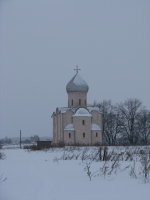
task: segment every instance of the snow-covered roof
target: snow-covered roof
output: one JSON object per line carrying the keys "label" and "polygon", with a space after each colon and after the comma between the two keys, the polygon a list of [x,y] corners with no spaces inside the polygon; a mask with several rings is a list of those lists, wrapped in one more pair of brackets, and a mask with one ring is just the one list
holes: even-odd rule
{"label": "snow-covered roof", "polygon": [[99,126],[93,123],[91,125],[91,130],[101,130]]}
{"label": "snow-covered roof", "polygon": [[70,110],[74,112],[76,112],[74,111],[78,108],[76,107],[58,107],[58,112],[65,113]]}
{"label": "snow-covered roof", "polygon": [[87,84],[82,78],[83,77],[80,77],[78,73],[68,82],[68,83],[66,87],[66,91],[69,92],[88,92],[89,88]]}
{"label": "snow-covered roof", "polygon": [[63,129],[66,130],[75,130],[73,126],[73,124],[69,124]]}
{"label": "snow-covered roof", "polygon": [[69,109],[70,111],[70,108],[64,107],[58,107],[58,112],[64,113],[68,111]]}
{"label": "snow-covered roof", "polygon": [[86,108],[90,111],[89,112],[93,111],[97,111],[101,113],[101,110],[97,107],[88,107]]}
{"label": "snow-covered roof", "polygon": [[[59,113],[65,113],[70,110],[70,112],[71,110],[74,114],[78,108],[79,110],[79,107],[58,107],[56,110],[56,112],[53,112],[52,116]],[[89,112],[90,114],[92,110],[93,112],[94,110],[99,112],[100,114],[101,112],[98,107],[87,107],[87,109]]]}
{"label": "snow-covered roof", "polygon": [[92,116],[87,109],[83,108],[79,108],[73,116],[74,117],[82,116],[91,117]]}

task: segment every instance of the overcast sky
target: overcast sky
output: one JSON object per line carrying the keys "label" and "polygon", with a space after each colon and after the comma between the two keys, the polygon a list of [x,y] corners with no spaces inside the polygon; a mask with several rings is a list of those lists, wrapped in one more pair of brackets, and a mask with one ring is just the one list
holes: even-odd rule
{"label": "overcast sky", "polygon": [[78,65],[80,69],[79,75],[89,84],[88,103],[99,102],[111,99],[113,103],[117,103],[122,102],[129,98],[137,98],[141,100],[146,108],[150,110],[150,1],[148,0],[92,0],[63,0],[59,1],[55,0],[12,0],[1,0],[0,3],[0,139],[6,136],[11,137],[19,136],[19,130],[22,129],[22,136],[30,136],[36,134],[40,136],[52,136],[52,120],[51,116],[56,107],[67,107],[67,100],[66,85],[75,73],[74,68]]}

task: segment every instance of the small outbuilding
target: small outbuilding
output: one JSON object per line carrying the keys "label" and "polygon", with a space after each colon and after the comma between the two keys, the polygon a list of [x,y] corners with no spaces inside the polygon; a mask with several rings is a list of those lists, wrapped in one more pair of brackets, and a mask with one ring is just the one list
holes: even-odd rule
{"label": "small outbuilding", "polygon": [[52,143],[52,141],[37,141],[37,147],[40,148],[47,148],[51,147]]}

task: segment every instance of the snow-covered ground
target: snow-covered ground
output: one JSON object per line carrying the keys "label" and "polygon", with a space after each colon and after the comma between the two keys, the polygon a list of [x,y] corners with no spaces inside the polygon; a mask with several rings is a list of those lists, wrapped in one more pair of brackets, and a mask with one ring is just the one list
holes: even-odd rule
{"label": "snow-covered ground", "polygon": [[[17,144],[6,144],[2,145],[3,149],[19,149],[20,148],[20,144],[19,143]],[[35,145],[37,144],[35,143],[31,143],[27,144],[21,144],[21,148],[24,148],[24,146]]]}
{"label": "snow-covered ground", "polygon": [[[6,157],[4,160],[0,160],[0,175],[3,174],[1,181],[6,178],[8,179],[0,183],[0,200],[85,200],[101,200],[111,200],[109,199],[118,200],[150,200],[150,183],[144,184],[141,183],[140,179],[135,179],[130,177],[128,170],[125,170],[121,172],[118,171],[117,174],[112,174],[111,176],[101,177],[103,176],[92,177],[92,180],[90,181],[87,175],[87,171],[84,170],[88,161],[84,162],[79,157],[76,161],[75,159],[69,160],[59,160],[55,158],[61,158],[64,153],[63,150],[58,149],[49,151],[29,151],[22,149],[1,149],[0,152],[5,153]],[[92,162],[90,166],[90,171],[93,172],[99,169],[102,162]],[[95,147],[91,148],[89,151],[94,151]],[[125,160],[122,165],[126,166]]]}

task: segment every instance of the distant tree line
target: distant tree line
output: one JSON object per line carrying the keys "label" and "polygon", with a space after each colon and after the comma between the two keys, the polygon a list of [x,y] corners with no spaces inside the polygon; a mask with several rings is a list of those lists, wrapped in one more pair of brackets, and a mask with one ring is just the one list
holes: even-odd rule
{"label": "distant tree line", "polygon": [[102,112],[102,119],[103,125],[102,129],[103,133],[103,144],[110,145],[126,145],[124,144],[133,145],[145,145],[150,144],[150,111],[148,110],[143,106],[141,101],[137,99],[128,99],[123,103],[118,103],[114,105],[112,104],[111,100],[104,100],[104,101],[100,103],[95,102],[90,106],[95,106],[99,107]]}
{"label": "distant tree line", "polygon": [[11,144],[12,142],[12,140],[10,138],[6,137],[2,139],[0,139],[0,144]]}
{"label": "distant tree line", "polygon": [[[12,140],[13,139],[11,139],[6,136],[5,138],[0,139],[0,146],[4,144],[12,144],[13,143]],[[28,144],[32,142],[28,139],[24,140],[22,140],[21,143],[24,144]],[[19,143],[19,142],[18,141],[18,143]]]}

